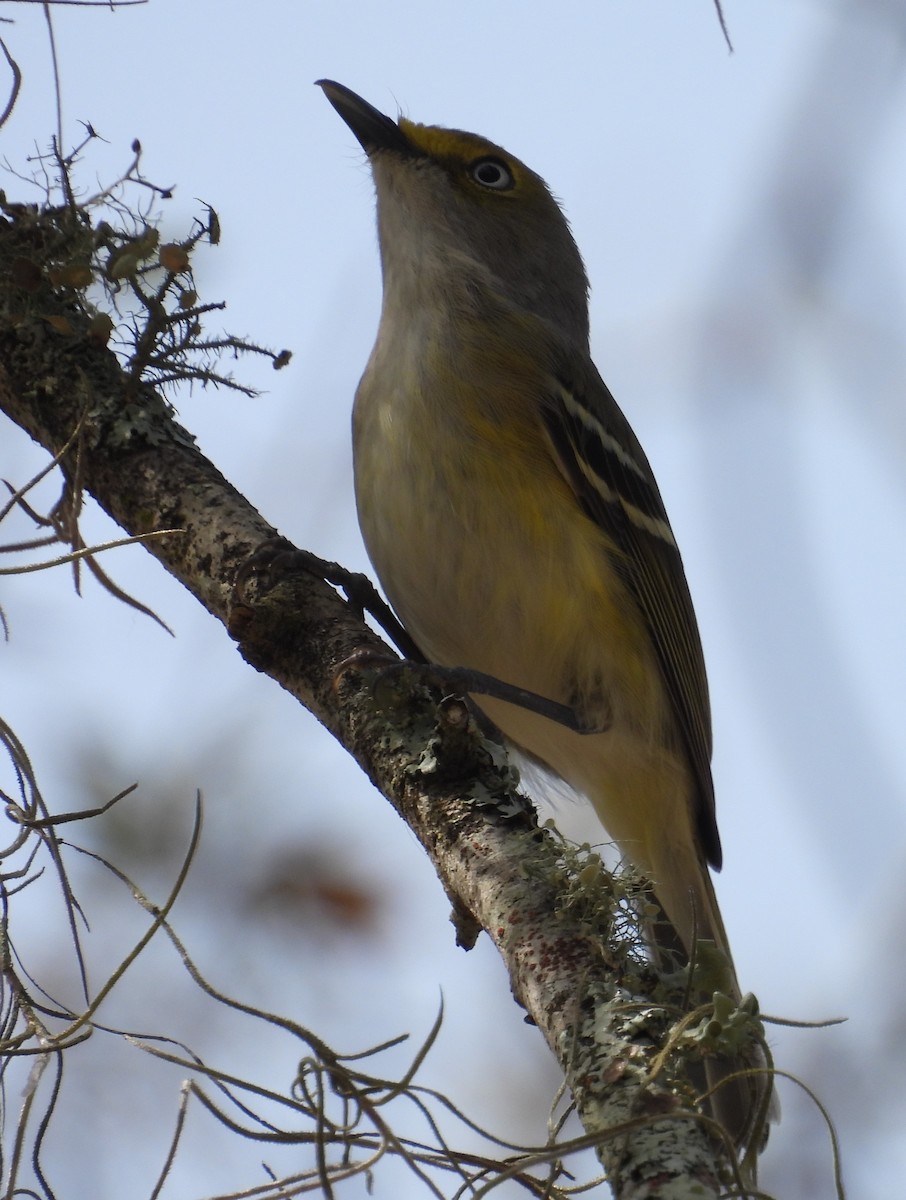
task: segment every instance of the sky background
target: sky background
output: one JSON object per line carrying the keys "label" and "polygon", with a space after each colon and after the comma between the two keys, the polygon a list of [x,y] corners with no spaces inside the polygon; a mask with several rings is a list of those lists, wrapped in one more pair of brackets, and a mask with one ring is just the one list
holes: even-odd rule
{"label": "sky background", "polygon": [[[281,374],[253,361],[233,364],[239,378],[266,391],[255,400],[199,389],[174,398],[182,420],[222,472],[289,538],[329,558],[366,569],[352,498],[349,410],[377,325],[381,295],[369,173],[353,137],[312,83],[325,75],[347,84],[385,111],[484,133],[539,171],[562,201],[589,269],[594,358],[647,448],[683,552],[709,665],[715,732],[715,774],[725,867],[716,883],[743,988],[757,992],[764,1012],[804,1022],[845,1015],[847,1024],[826,1030],[772,1029],[777,1064],[815,1087],[838,1124],[851,1197],[894,1195],[906,1173],[902,943],[906,932],[906,846],[903,599],[906,562],[904,287],[906,283],[906,5],[900,0],[726,0],[732,56],[708,0],[634,0],[347,4],[153,0],[124,10],[55,8],[65,142],[74,145],[86,120],[104,137],[86,152],[80,174],[86,192],[122,173],[140,137],[145,176],[176,191],[161,207],[164,240],[183,237],[205,203],[219,212],[223,243],[196,256],[201,301],[227,299],[226,328],[295,355]],[[117,583],[157,611],[175,638],[84,579],[80,599],[66,570],[3,580],[2,714],[27,747],[49,806],[59,812],[94,804],[138,780],[138,792],[112,813],[69,836],[110,856],[161,901],[187,844],[196,788],[206,797],[203,841],[173,920],[209,980],[247,1002],[287,1014],[350,1052],[407,1031],[426,1036],[444,994],[446,1021],[423,1078],[508,1137],[541,1141],[558,1076],[538,1034],[524,1025],[487,939],[469,956],[454,948],[444,895],[410,834],[316,720],[241,662],[225,632],[139,547],[104,558]],[[64,1200],[147,1197],[166,1153],[183,1075],[111,1035],[98,1034],[72,1054],[43,1160]],[[273,1030],[243,1025],[193,988],[173,951],[155,942],[100,1013],[111,1025],[178,1036],[218,1065],[288,1088],[301,1048]],[[38,4],[2,3],[0,33],[25,76],[20,102],[0,137],[0,182],[11,199],[39,201],[26,158],[46,149],[57,122],[46,20]],[[793,1084],[779,1084],[784,1115],[764,1159],[763,1186],[786,1199],[832,1195],[830,1155],[818,1116]],[[164,1197],[198,1197],[262,1183],[265,1150],[230,1137],[195,1106]],[[11,933],[31,972],[50,992],[78,1003],[60,899],[49,876],[18,899]],[[95,985],[146,924],[126,892],[91,861],[71,856],[72,877],[92,927],[86,938]],[[19,485],[47,459],[8,422],[0,432],[0,477]],[[404,1173],[381,1166],[374,1194],[419,1198],[425,1190]],[[601,837],[581,804],[563,805],[556,817],[573,836]],[[116,536],[110,521],[92,509],[82,530],[90,540]],[[23,1081],[7,1079],[8,1137]],[[30,536],[30,524],[18,519],[1,540]],[[294,1150],[279,1169],[311,1160]],[[361,1179],[340,1194],[365,1196]]]}

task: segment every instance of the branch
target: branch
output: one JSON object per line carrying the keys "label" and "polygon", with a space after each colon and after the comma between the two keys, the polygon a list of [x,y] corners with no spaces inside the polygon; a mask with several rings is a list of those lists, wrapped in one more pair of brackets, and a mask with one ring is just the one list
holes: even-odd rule
{"label": "branch", "polygon": [[[292,693],[340,741],[411,828],[427,852],[453,904],[461,944],[472,945],[479,927],[489,933],[507,965],[513,992],[558,1058],[578,1110],[618,1199],[715,1197],[731,1172],[710,1125],[696,1108],[682,1055],[661,1055],[681,1014],[682,996],[669,996],[643,960],[603,934],[609,876],[572,862],[555,836],[538,827],[533,809],[514,788],[514,778],[499,747],[482,739],[464,703],[434,695],[419,673],[395,673],[393,689],[377,687],[375,670],[350,664],[394,654],[325,581],[302,572],[267,591],[254,579],[238,598],[235,573],[255,550],[277,533],[196,448],[191,436],[173,420],[164,398],[123,370],[114,354],[90,335],[88,317],[70,309],[63,327],[38,314],[33,289],[26,307],[3,270],[0,297],[0,407],[53,455],[59,454],[66,478],[87,491],[131,537],[179,529],[143,544],[228,630],[244,659]],[[0,260],[12,226],[0,224]]]}

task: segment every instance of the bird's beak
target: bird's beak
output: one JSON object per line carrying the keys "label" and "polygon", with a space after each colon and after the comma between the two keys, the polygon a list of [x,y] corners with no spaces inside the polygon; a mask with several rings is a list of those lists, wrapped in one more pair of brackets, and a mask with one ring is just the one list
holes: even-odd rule
{"label": "bird's beak", "polygon": [[369,157],[376,151],[387,150],[410,156],[417,152],[396,122],[375,108],[347,87],[331,80],[323,79],[315,82],[321,87],[329,101],[353,133]]}

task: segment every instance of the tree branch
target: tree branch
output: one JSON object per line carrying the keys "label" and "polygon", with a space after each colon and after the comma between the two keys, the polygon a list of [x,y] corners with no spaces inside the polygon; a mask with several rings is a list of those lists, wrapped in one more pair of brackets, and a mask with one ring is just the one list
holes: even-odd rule
{"label": "tree branch", "polygon": [[[608,875],[589,881],[553,835],[538,828],[533,808],[518,793],[502,750],[482,738],[463,702],[434,695],[421,674],[395,673],[393,687],[382,686],[374,670],[350,663],[362,650],[385,658],[393,653],[324,580],[300,572],[269,590],[253,579],[238,598],[234,585],[238,567],[277,533],[196,448],[190,435],[173,420],[161,395],[124,374],[115,355],[90,337],[87,318],[63,304],[49,286],[38,305],[32,280],[27,304],[3,269],[0,280],[0,408],[52,454],[62,453],[61,466],[72,485],[85,489],[133,537],[168,528],[182,531],[145,542],[147,549],[226,627],[246,661],[278,682],[315,715],[352,755],[413,831],[429,855],[453,904],[461,944],[472,944],[479,926],[488,932],[506,963],[514,996],[538,1026],[556,1056],[615,1193],[619,1199],[716,1197],[731,1170],[715,1139],[715,1130],[696,1108],[682,1053],[662,1064],[659,1055],[680,1013],[682,999],[670,994],[644,963],[608,935]],[[14,224],[0,224],[0,263]],[[66,323],[46,319],[64,306]]]}

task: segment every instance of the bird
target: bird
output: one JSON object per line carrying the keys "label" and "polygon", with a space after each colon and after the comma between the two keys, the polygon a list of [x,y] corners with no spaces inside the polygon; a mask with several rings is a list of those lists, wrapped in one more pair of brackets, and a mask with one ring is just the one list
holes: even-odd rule
{"label": "bird", "polygon": [[[387,116],[339,82],[320,80],[318,84],[365,151],[375,184],[384,301],[376,340],[356,393],[352,416],[356,506],[367,551],[392,608],[429,663],[474,670],[562,706],[576,717],[576,729],[533,706],[484,693],[472,699],[511,745],[589,801],[623,856],[650,880],[663,918],[655,923],[655,952],[674,951],[687,962],[711,942],[724,961],[725,991],[738,1003],[741,995],[710,872],[723,864],[711,768],[712,740],[709,695],[702,646],[683,563],[652,468],[631,426],[592,361],[589,346],[588,279],[570,225],[543,179],[504,148],[477,134]],[[736,1144],[746,1143],[763,1088],[731,1074],[763,1062],[757,1053],[720,1064],[715,1109]]]}

